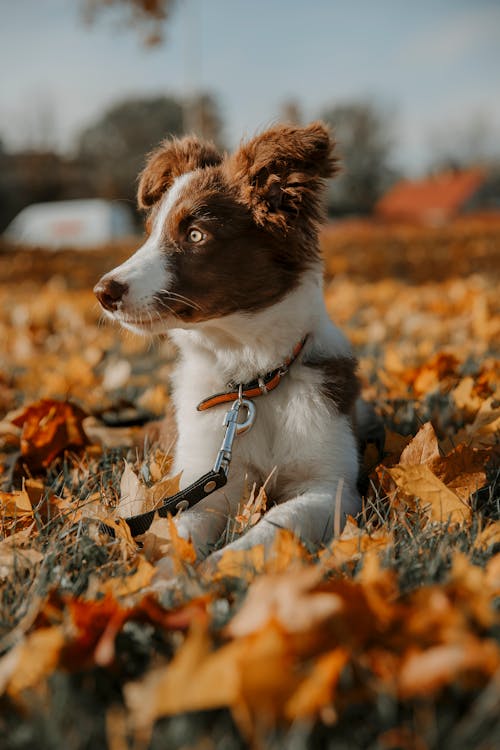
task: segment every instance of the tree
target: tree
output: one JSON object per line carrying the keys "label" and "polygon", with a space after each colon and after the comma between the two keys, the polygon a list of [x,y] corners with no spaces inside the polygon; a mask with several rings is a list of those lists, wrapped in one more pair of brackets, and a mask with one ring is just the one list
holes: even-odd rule
{"label": "tree", "polygon": [[102,197],[113,198],[119,197],[134,200],[135,187],[137,175],[144,164],[144,156],[155,147],[161,139],[169,135],[180,135],[183,130],[182,104],[176,99],[171,97],[157,97],[126,100],[113,106],[94,124],[85,129],[80,135],[78,149],[78,158],[84,163],[91,164],[93,168],[96,193]]}
{"label": "tree", "polygon": [[176,0],[82,0],[84,16],[88,22],[93,22],[96,16],[106,10],[115,10],[121,13],[125,13],[126,22],[131,25],[140,27],[144,32],[144,40],[146,44],[153,45],[163,42],[163,27],[173,8]]}
{"label": "tree", "polygon": [[333,213],[367,213],[371,212],[377,200],[395,178],[396,174],[390,163],[393,140],[389,117],[369,102],[349,102],[328,108],[322,114],[322,118],[332,127],[337,144],[337,152],[340,162],[340,172],[331,185],[328,197],[329,210]]}
{"label": "tree", "polygon": [[194,133],[204,139],[212,141],[218,146],[222,148],[223,144],[223,123],[218,103],[216,99],[213,95],[206,93],[199,94],[201,95],[191,97],[183,102],[183,108],[184,128],[185,132]]}
{"label": "tree", "polygon": [[[185,133],[183,103],[174,97],[147,98],[131,99],[114,105],[95,123],[81,133],[78,146],[78,160],[92,169],[95,193],[102,197],[135,200],[136,178],[144,164],[146,154],[156,147],[161,140],[168,136],[179,136]],[[210,94],[204,94],[194,99],[194,111],[198,117],[190,131],[214,141],[220,145],[222,123],[216,100]]]}

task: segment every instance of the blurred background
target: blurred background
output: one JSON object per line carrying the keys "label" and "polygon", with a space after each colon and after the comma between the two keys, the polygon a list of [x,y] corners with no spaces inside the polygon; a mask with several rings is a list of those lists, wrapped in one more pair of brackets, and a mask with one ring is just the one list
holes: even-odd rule
{"label": "blurred background", "polygon": [[[102,199],[99,203],[80,205],[76,215],[67,205],[48,213],[32,212],[10,228],[10,238],[40,245],[92,245],[139,227],[134,207],[135,182],[146,153],[168,134],[197,133],[228,149],[279,119],[303,124],[319,116],[333,126],[344,171],[329,190],[328,209],[332,218],[373,216],[384,221],[399,220],[439,224],[468,212],[500,211],[500,6],[496,0],[423,0],[419,4],[397,0],[315,1],[308,4],[294,0],[98,0],[21,0],[2,4],[0,61],[3,72],[0,101],[0,233],[26,205],[72,199]],[[90,236],[81,227],[91,221],[109,228]],[[102,200],[122,204],[111,210]]]}

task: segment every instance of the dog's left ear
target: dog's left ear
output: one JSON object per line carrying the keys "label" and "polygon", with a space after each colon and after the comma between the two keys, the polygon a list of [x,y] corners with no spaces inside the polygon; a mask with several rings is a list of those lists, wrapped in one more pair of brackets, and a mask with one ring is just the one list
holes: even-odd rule
{"label": "dog's left ear", "polygon": [[282,125],[268,130],[241,146],[229,160],[228,166],[232,180],[238,185],[241,197],[251,208],[257,223],[285,232],[300,217],[314,221],[321,220],[321,195],[326,179],[336,172],[336,161],[333,155],[334,142],[327,127],[322,122],[315,122],[304,128]]}

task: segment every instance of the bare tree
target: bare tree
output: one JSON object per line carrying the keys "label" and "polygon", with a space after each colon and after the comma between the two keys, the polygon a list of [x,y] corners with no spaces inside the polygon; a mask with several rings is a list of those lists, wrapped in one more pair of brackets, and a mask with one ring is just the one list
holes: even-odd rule
{"label": "bare tree", "polygon": [[93,22],[97,16],[108,10],[113,10],[120,13],[119,18],[124,18],[127,24],[140,27],[143,31],[145,43],[151,45],[163,42],[164,26],[172,11],[176,0],[82,0],[84,18],[89,22]]}
{"label": "bare tree", "polygon": [[369,102],[348,102],[325,109],[321,116],[332,127],[337,143],[337,151],[340,161],[341,172],[332,183],[329,193],[329,210],[334,213],[369,213],[377,200],[395,178],[396,174],[391,165],[391,154],[393,143],[392,129],[389,116]]}
{"label": "bare tree", "polygon": [[[96,194],[104,197],[134,199],[136,177],[144,163],[145,155],[150,151],[164,138],[170,135],[178,136],[184,133],[184,110],[182,101],[174,97],[155,97],[131,99],[114,105],[101,116],[99,120],[81,132],[78,147],[78,158],[81,163],[92,167]],[[222,139],[222,123],[217,103],[214,97],[208,94],[200,95],[197,111],[201,116],[197,130],[199,134],[220,144]]]}

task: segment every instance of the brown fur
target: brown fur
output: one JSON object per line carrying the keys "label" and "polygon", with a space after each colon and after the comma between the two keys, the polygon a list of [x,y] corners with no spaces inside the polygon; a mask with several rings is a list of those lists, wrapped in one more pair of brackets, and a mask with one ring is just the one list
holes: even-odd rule
{"label": "brown fur", "polygon": [[[174,278],[171,290],[189,297],[201,310],[176,301],[167,294],[158,296],[158,311],[168,309],[186,321],[205,320],[238,311],[255,311],[275,303],[296,286],[304,270],[319,257],[317,233],[322,216],[321,196],[325,178],[334,173],[333,143],[325,126],[319,122],[304,128],[276,126],[243,145],[233,155],[222,160],[214,148],[191,137],[163,143],[150,157],[140,179],[138,195],[139,206],[153,210],[175,178],[189,171],[194,171],[188,194],[180,198],[163,229],[164,247]],[[193,226],[207,234],[205,241],[194,246],[188,241],[188,232]]]}
{"label": "brown fur", "polygon": [[334,143],[326,126],[318,121],[304,128],[280,125],[264,132],[242,146],[225,164],[231,179],[239,184],[241,198],[251,209],[257,223],[279,233],[286,233],[302,222],[307,224],[308,228],[315,227],[323,218],[320,200],[325,180],[336,172],[336,161],[333,155]]}
{"label": "brown fur", "polygon": [[324,394],[332,403],[339,412],[343,414],[352,415],[354,411],[354,407],[356,400],[360,394],[360,385],[356,374],[357,364],[355,357],[336,357],[332,359],[322,359],[303,361],[306,366],[313,367],[321,370],[323,375],[322,388]]}
{"label": "brown fur", "polygon": [[139,177],[138,196],[137,194],[138,204],[141,209],[148,209],[157,203],[176,177],[196,169],[219,164],[222,158],[214,145],[207,142],[203,143],[193,136],[189,136],[181,139],[164,140],[159,147],[151,153],[144,169]]}

